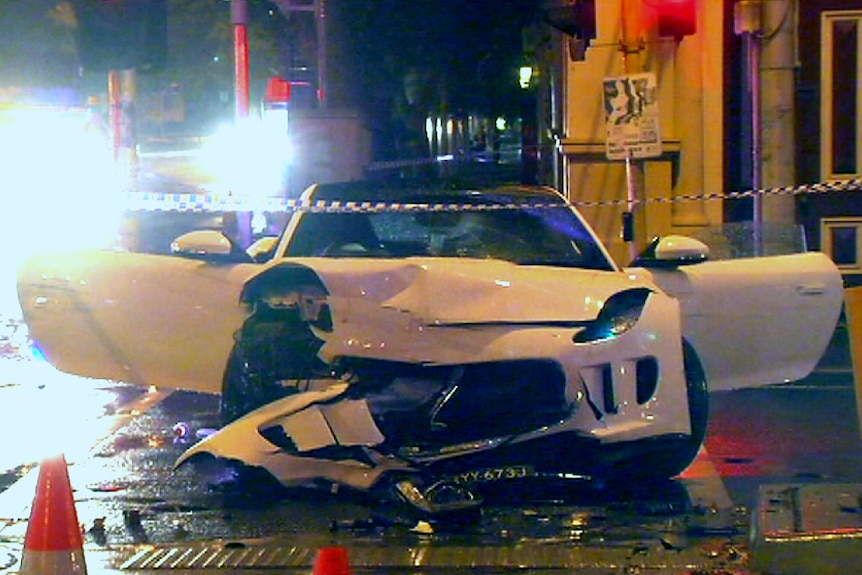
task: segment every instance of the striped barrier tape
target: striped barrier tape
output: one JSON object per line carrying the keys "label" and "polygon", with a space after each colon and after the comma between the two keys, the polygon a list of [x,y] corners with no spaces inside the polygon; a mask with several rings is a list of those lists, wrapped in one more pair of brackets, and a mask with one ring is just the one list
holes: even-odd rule
{"label": "striped barrier tape", "polygon": [[131,192],[127,194],[126,209],[133,211],[188,211],[203,212],[207,211],[270,212],[304,211],[318,213],[396,212],[415,211],[419,212],[438,211],[488,211],[518,209],[528,206],[533,209],[560,207],[563,202],[553,202],[521,204],[478,204],[456,203],[418,203],[351,201],[307,201],[275,198],[256,200],[233,196],[220,196],[204,194],[170,193],[137,193]]}
{"label": "striped barrier tape", "polygon": [[[518,209],[524,206],[441,203],[437,204],[384,202],[306,201],[287,198],[250,198],[239,196],[191,192],[164,193],[160,192],[140,192],[128,191],[125,196],[123,206],[130,211],[171,211],[216,212],[232,211],[245,212],[275,212],[297,211],[326,212],[435,211]],[[638,204],[659,204],[689,201],[733,200],[760,196],[805,195],[838,192],[862,191],[862,179],[845,180],[735,192],[677,196],[672,198],[650,198],[634,202]],[[629,206],[628,200],[611,200],[581,201],[574,199],[571,203],[577,207],[596,207]],[[530,208],[542,208],[540,204],[529,204]],[[544,207],[559,206],[552,203]]]}
{"label": "striped barrier tape", "polygon": [[[671,198],[650,198],[634,202],[638,204],[657,204],[690,201],[735,200],[759,196],[806,195],[836,192],[843,192],[862,191],[862,179],[850,179],[791,186],[778,187],[756,190],[750,190],[734,192],[675,196]],[[575,201],[571,202],[578,207],[587,207],[629,205],[627,200]]]}

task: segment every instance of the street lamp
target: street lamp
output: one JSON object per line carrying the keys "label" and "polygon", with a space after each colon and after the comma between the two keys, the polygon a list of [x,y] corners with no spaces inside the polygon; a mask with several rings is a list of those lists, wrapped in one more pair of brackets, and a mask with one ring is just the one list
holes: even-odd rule
{"label": "street lamp", "polygon": [[519,84],[521,88],[526,90],[530,87],[533,75],[533,67],[528,65],[524,65],[519,68]]}

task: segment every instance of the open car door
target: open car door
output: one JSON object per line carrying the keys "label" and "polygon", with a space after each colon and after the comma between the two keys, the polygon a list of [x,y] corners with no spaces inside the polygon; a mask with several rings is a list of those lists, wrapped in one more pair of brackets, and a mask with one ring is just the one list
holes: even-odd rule
{"label": "open car door", "polygon": [[839,271],[828,257],[818,252],[729,260],[697,262],[697,258],[688,258],[688,265],[666,265],[628,268],[627,272],[651,280],[667,293],[680,301],[683,315],[683,335],[694,347],[704,365],[710,390],[716,391],[794,381],[806,377],[817,365],[833,335],[843,302],[843,284]]}
{"label": "open car door", "polygon": [[59,370],[80,376],[121,381],[143,386],[156,386],[219,394],[226,361],[233,345],[233,335],[248,314],[238,299],[247,280],[260,270],[261,265],[252,263],[216,264],[181,257],[94,250],[73,254],[49,254],[32,257],[18,270],[19,299],[30,336],[41,353]]}

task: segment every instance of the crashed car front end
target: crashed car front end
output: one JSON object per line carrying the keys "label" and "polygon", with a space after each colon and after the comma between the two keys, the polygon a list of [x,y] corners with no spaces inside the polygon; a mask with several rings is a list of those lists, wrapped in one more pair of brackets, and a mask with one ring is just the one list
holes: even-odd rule
{"label": "crashed car front end", "polygon": [[[291,317],[303,317],[306,330],[301,348],[315,354],[318,378],[288,379],[286,396],[245,415],[184,453],[178,465],[204,454],[266,470],[285,486],[316,486],[328,482],[368,491],[384,476],[408,472],[469,478],[480,469],[500,469],[500,479],[515,472],[610,475],[621,452],[603,447],[624,446],[639,454],[663,438],[688,438],[691,434],[678,303],[648,284],[616,272],[555,268],[530,268],[499,261],[429,259],[356,261],[311,258],[284,264],[246,286],[247,302],[259,315],[270,318],[274,308]],[[256,325],[245,333],[277,333]],[[301,332],[295,319],[290,321],[293,335]],[[253,346],[256,351],[267,345],[258,338]],[[260,379],[247,376],[246,384]]]}

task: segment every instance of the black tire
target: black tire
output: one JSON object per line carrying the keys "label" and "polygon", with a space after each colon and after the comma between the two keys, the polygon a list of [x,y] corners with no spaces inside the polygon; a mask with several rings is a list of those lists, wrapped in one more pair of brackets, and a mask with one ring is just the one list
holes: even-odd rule
{"label": "black tire", "polygon": [[328,371],[316,354],[322,342],[314,337],[307,324],[297,318],[295,313],[279,314],[265,308],[258,311],[248,319],[238,335],[228,360],[223,378],[221,402],[222,421],[225,425],[262,406],[296,392],[300,391],[300,383],[322,376]]}
{"label": "black tire", "polygon": [[613,466],[612,480],[629,482],[633,480],[644,481],[663,481],[676,476],[683,472],[696,458],[706,436],[709,414],[709,395],[705,372],[696,352],[688,342],[683,341],[683,355],[687,389],[688,407],[691,425],[691,435],[674,438],[661,438],[641,440],[631,445],[632,451]]}
{"label": "black tire", "polygon": [[665,464],[667,471],[666,477],[673,477],[683,472],[695,459],[706,437],[709,415],[709,392],[705,372],[699,358],[691,345],[683,340],[683,354],[686,379],[688,404],[691,426],[691,435],[675,450],[675,454],[666,456],[668,460]]}
{"label": "black tire", "polygon": [[223,425],[227,425],[246,414],[285,395],[275,384],[265,381],[259,370],[255,368],[253,361],[246,357],[241,342],[236,342],[232,350],[224,374],[221,399],[221,416]]}

